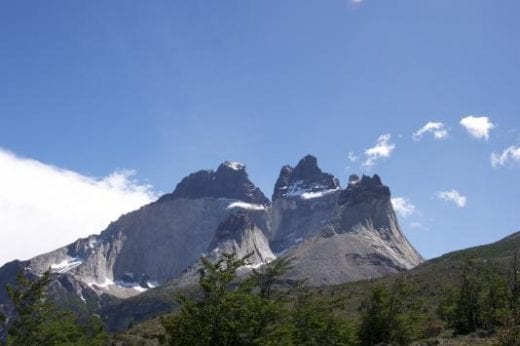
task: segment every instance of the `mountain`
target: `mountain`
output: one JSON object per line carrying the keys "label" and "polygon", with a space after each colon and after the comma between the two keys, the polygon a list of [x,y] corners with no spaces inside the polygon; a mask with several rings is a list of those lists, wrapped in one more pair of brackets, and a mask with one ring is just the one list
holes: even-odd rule
{"label": "mountain", "polygon": [[[360,318],[360,306],[374,286],[382,286],[391,287],[398,280],[404,278],[409,282],[416,283],[419,294],[418,299],[423,307],[427,320],[435,330],[442,332],[440,336],[416,344],[469,345],[496,345],[498,341],[487,333],[477,333],[467,336],[450,336],[449,331],[443,331],[441,322],[435,323],[439,319],[438,312],[439,304],[445,300],[446,293],[461,284],[463,268],[469,261],[487,265],[506,279],[510,273],[511,265],[515,257],[520,251],[520,232],[516,232],[498,241],[493,243],[456,251],[426,261],[408,271],[387,275],[378,279],[349,282],[338,285],[321,286],[313,289],[307,294],[318,299],[330,298],[332,300],[346,302],[335,312],[350,319]],[[116,338],[133,345],[153,344],[162,333],[159,318],[151,318],[118,335]],[[134,308],[143,304],[143,296],[130,299]],[[145,294],[149,296],[153,293],[160,293],[151,291]],[[125,316],[129,316],[129,311],[125,311]],[[159,299],[156,294],[155,299]]]}
{"label": "mountain", "polygon": [[[226,218],[237,210],[252,208],[267,215],[267,208],[270,203],[263,193],[249,180],[244,166],[236,163],[225,162],[215,171],[201,171],[190,175],[182,180],[171,194],[164,195],[157,201],[125,215],[109,225],[100,235],[94,235],[48,253],[23,262],[16,261],[6,264],[0,271],[0,283],[12,282],[19,268],[25,267],[31,274],[39,275],[50,268],[67,292],[74,291],[81,300],[86,301],[87,297],[98,297],[104,294],[124,298],[138,294],[180,274],[189,266],[198,260],[201,254],[207,250],[214,238],[215,231]],[[5,302],[6,297],[4,291],[0,298],[0,303]]]}
{"label": "mountain", "polygon": [[[204,254],[211,260],[218,260],[225,253],[234,252],[240,255],[251,254],[245,271],[268,263],[277,257],[287,255],[295,258],[294,270],[288,274],[287,280],[307,278],[312,285],[332,284],[375,277],[409,269],[422,262],[422,258],[409,243],[401,231],[390,200],[390,191],[377,175],[358,177],[352,176],[346,189],[342,189],[337,178],[321,170],[315,157],[307,154],[295,167],[284,165],[276,182],[271,202],[249,178],[244,164],[226,161],[215,170],[203,170],[190,174],[179,182],[174,191],[161,197],[155,202],[122,216],[98,235],[90,236],[51,252],[26,261],[13,261],[0,268],[0,285],[13,282],[16,274],[23,267],[29,275],[40,275],[50,267],[53,274],[52,292],[56,299],[86,306],[90,309],[96,310],[116,300],[140,295],[146,297],[146,292],[152,288],[169,290],[196,277],[198,259]],[[152,301],[148,311],[138,312],[143,316],[157,308],[156,302]],[[0,289],[0,305],[7,302],[5,291]]]}
{"label": "mountain", "polygon": [[307,278],[310,285],[327,285],[377,277],[410,269],[421,263],[423,259],[408,241],[400,229],[396,215],[392,207],[389,188],[381,183],[379,176],[375,175],[371,178],[365,175],[361,180],[356,176],[351,176],[348,187],[337,195],[337,203],[332,216],[316,236],[304,241],[288,250],[286,255],[295,258],[293,270],[290,275],[296,278]]}
{"label": "mountain", "polygon": [[324,172],[318,167],[317,160],[314,156],[308,155],[299,161],[296,167],[284,166],[281,170],[275,186],[272,198],[273,202],[271,210],[272,218],[272,224],[269,236],[273,249],[278,252],[282,251],[287,248],[317,234],[320,230],[331,218],[335,209],[341,188],[338,179],[332,175]]}

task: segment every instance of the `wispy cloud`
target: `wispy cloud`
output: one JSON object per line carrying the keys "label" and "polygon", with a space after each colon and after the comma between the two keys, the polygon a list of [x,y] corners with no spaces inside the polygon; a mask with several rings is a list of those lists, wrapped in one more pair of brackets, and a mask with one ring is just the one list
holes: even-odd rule
{"label": "wispy cloud", "polygon": [[400,197],[396,197],[391,199],[392,204],[394,209],[396,213],[403,217],[407,217],[413,215],[416,211],[416,207],[412,204],[408,198]]}
{"label": "wispy cloud", "polygon": [[121,215],[153,200],[156,196],[149,185],[141,184],[132,178],[134,171],[118,171],[100,179],[85,176],[72,171],[63,169],[34,160],[20,157],[0,148],[0,243],[2,247],[0,254],[0,264],[16,258],[26,259],[43,252],[52,250],[76,239],[102,230],[111,222]]}
{"label": "wispy cloud", "polygon": [[434,138],[439,140],[444,139],[448,136],[448,131],[444,124],[441,122],[428,122],[420,129],[414,133],[413,134],[413,139],[417,141],[421,139],[422,138],[424,134],[429,133],[433,134]]}
{"label": "wispy cloud", "polygon": [[348,156],[348,160],[353,163],[357,162],[359,158],[354,152],[349,152],[347,158]]}
{"label": "wispy cloud", "polygon": [[459,207],[465,207],[467,200],[467,198],[454,189],[447,191],[442,191],[438,192],[437,197],[442,200],[446,202],[451,202],[453,203]]}
{"label": "wispy cloud", "polygon": [[391,138],[391,134],[383,134],[378,138],[375,146],[371,148],[365,150],[364,154],[366,159],[362,166],[370,167],[375,165],[377,161],[381,159],[390,157],[391,153],[392,153],[396,146],[390,142]]}
{"label": "wispy cloud", "polygon": [[509,163],[512,162],[517,161],[515,162],[520,162],[520,147],[516,146],[510,146],[501,153],[497,153],[493,152],[491,155],[491,163],[493,167],[504,166]]}
{"label": "wispy cloud", "polygon": [[487,116],[481,116],[479,117],[477,116],[470,115],[465,117],[460,120],[460,124],[464,127],[469,134],[475,138],[489,140],[489,134],[490,130],[494,128],[495,126],[490,120]]}
{"label": "wispy cloud", "polygon": [[419,222],[412,222],[409,224],[411,228],[423,231],[427,231],[430,229],[421,223]]}

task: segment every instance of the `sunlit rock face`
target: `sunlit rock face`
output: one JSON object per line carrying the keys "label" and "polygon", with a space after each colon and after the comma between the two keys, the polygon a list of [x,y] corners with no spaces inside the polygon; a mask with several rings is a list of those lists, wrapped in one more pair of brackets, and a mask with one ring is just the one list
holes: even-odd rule
{"label": "sunlit rock face", "polygon": [[[49,268],[56,278],[55,292],[74,291],[81,301],[104,294],[124,298],[139,294],[179,275],[191,265],[199,260],[200,256],[208,250],[220,225],[232,215],[241,211],[254,211],[263,220],[260,227],[253,230],[251,239],[261,242],[268,227],[270,201],[249,179],[244,165],[234,162],[225,162],[215,171],[199,171],[188,176],[179,183],[173,193],[162,196],[159,200],[121,217],[106,228],[101,234],[78,240],[71,244],[17,265],[24,268],[33,275],[40,275]],[[12,282],[17,270],[3,270],[7,273],[0,280]],[[4,294],[0,298],[8,299]]]}
{"label": "sunlit rock face", "polygon": [[321,228],[318,235],[303,242],[287,251],[287,255],[295,257],[295,266],[289,276],[295,279],[306,277],[311,285],[336,284],[349,281],[378,277],[391,273],[410,269],[422,262],[422,258],[407,240],[401,230],[390,199],[390,190],[387,186],[383,185],[378,175],[372,177],[364,176],[360,179],[356,176],[351,176],[348,187],[339,193],[336,206],[330,219],[325,226]]}

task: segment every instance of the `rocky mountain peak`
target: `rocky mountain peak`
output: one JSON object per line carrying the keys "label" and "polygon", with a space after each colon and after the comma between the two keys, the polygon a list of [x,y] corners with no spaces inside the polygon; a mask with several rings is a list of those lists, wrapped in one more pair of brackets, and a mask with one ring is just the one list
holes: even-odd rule
{"label": "rocky mountain peak", "polygon": [[302,179],[311,179],[319,175],[324,174],[318,166],[317,159],[314,155],[307,155],[301,159],[296,166],[294,170],[294,175]]}
{"label": "rocky mountain peak", "polygon": [[219,165],[217,169],[217,175],[220,174],[226,174],[226,172],[233,172],[247,175],[246,170],[246,166],[243,164],[239,162],[230,161],[226,161]]}
{"label": "rocky mountain peak", "polygon": [[381,199],[390,200],[390,190],[387,186],[383,185],[380,177],[376,174],[371,177],[364,174],[361,179],[356,175],[351,175],[349,179],[349,183],[347,188],[341,192],[338,201],[338,205],[352,205]]}
{"label": "rocky mountain peak", "polygon": [[183,179],[176,187],[173,193],[161,197],[160,201],[178,198],[198,199],[206,197],[236,199],[250,203],[266,205],[270,205],[269,199],[265,196],[261,190],[252,183],[248,176],[245,165],[237,162],[227,161],[220,164],[216,171],[210,170],[202,170],[191,174]]}
{"label": "rocky mountain peak", "polygon": [[357,184],[360,180],[359,176],[355,174],[351,175],[350,174],[348,186],[354,185]]}
{"label": "rocky mountain peak", "polygon": [[312,193],[330,190],[334,190],[339,188],[339,181],[331,174],[322,172],[318,165],[317,158],[312,155],[307,155],[302,158],[294,168],[288,165],[282,167],[277,181],[275,185],[273,196],[273,201],[280,197],[299,197],[306,193]]}

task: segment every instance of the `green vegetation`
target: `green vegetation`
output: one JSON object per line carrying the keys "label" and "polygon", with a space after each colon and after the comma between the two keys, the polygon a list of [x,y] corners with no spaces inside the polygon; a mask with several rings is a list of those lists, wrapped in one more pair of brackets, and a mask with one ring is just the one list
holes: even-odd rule
{"label": "green vegetation", "polygon": [[428,262],[410,271],[378,279],[328,287],[310,288],[302,282],[289,283],[281,278],[291,265],[291,259],[280,259],[245,276],[237,274],[247,262],[247,258],[237,258],[229,254],[214,264],[203,258],[197,288],[184,289],[183,294],[166,286],[131,300],[133,305],[143,301],[157,302],[157,294],[176,300],[170,305],[178,307],[174,312],[136,324],[127,331],[113,335],[110,342],[98,319],[80,319],[51,305],[45,292],[50,280],[49,273],[35,280],[29,280],[23,275],[19,276],[17,287],[8,290],[17,313],[15,321],[10,321],[9,345],[102,345],[108,342],[117,345],[373,345],[381,344],[398,345],[520,345],[520,259],[516,254],[520,247],[520,237],[516,235],[494,244],[452,253]]}
{"label": "green vegetation", "polygon": [[395,281],[390,289],[382,285],[376,285],[371,289],[360,307],[361,315],[361,321],[358,333],[361,345],[375,345],[383,342],[401,345],[406,345],[424,336],[425,313],[418,295],[418,290],[411,279],[400,278],[399,280]]}
{"label": "green vegetation", "polygon": [[202,259],[203,268],[201,272],[199,282],[204,296],[198,301],[184,297],[179,297],[180,310],[177,314],[160,319],[166,332],[166,342],[171,345],[353,345],[353,334],[349,322],[330,313],[334,303],[317,301],[306,291],[303,285],[299,283],[290,289],[273,291],[273,286],[277,279],[290,265],[290,259],[281,259],[265,269],[256,270],[245,280],[238,281],[236,271],[246,263],[247,258],[238,259],[231,255],[226,255],[223,259],[215,263]]}
{"label": "green vegetation", "polygon": [[[515,255],[520,248],[520,236],[516,234],[494,244],[454,252],[432,260],[410,271],[374,280],[348,283],[336,286],[313,288],[296,285],[288,286],[286,282],[270,278],[269,296],[280,316],[272,318],[272,326],[265,330],[274,340],[288,344],[318,344],[311,336],[320,335],[319,331],[332,330],[341,331],[340,342],[349,345],[361,344],[368,345],[384,342],[396,345],[405,344],[420,345],[520,345],[520,278],[512,273],[520,273]],[[166,335],[161,319],[151,319],[115,336],[115,341],[125,345],[157,345]],[[170,296],[173,290],[164,287],[147,293],[147,299]],[[464,316],[474,316],[474,312],[464,313],[478,301],[476,324],[464,322]],[[192,303],[203,304],[203,296],[192,293]],[[260,294],[261,289],[258,280],[256,285],[248,294]],[[234,291],[238,289],[238,282],[233,280],[228,289]],[[162,320],[176,318],[179,312],[163,316]],[[305,321],[307,306],[314,318]],[[144,297],[136,297],[131,304],[140,304]],[[312,329],[307,326],[317,322],[316,328]],[[256,342],[269,344],[265,338]],[[300,336],[295,331],[295,326],[299,326]],[[167,338],[172,338],[174,334],[169,333]],[[325,322],[329,316],[333,321]],[[328,341],[331,345],[338,341]]]}
{"label": "green vegetation", "polygon": [[3,323],[9,323],[6,345],[20,346],[39,345],[43,346],[50,345],[105,345],[109,343],[109,338],[100,319],[96,316],[88,316],[82,320],[77,318],[69,311],[61,310],[51,303],[46,293],[51,279],[50,272],[46,272],[40,277],[32,281],[28,279],[23,271],[18,274],[16,287],[7,287],[8,294],[12,302],[15,312],[13,320],[8,322],[6,318],[2,316]]}

